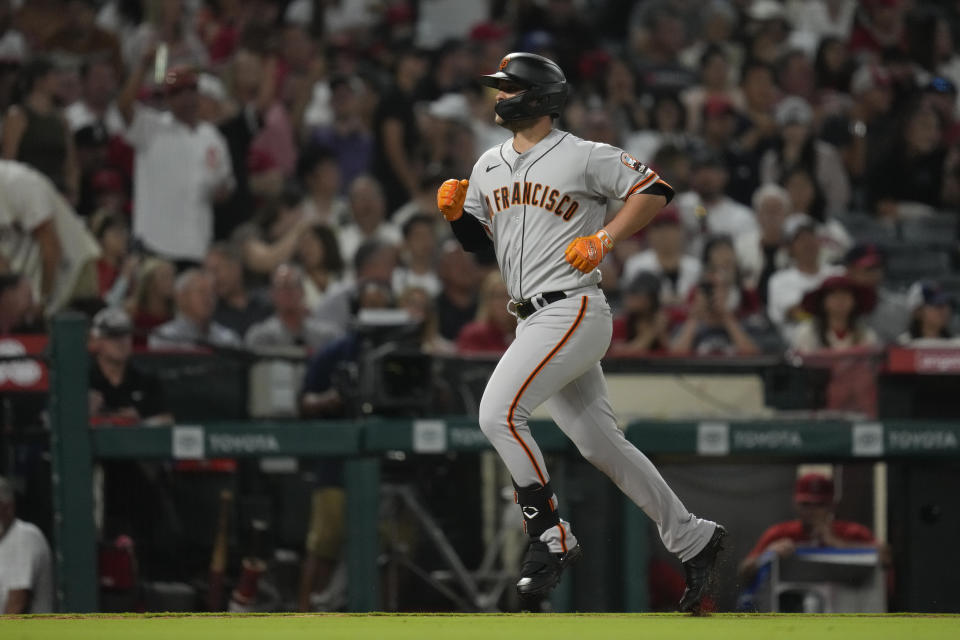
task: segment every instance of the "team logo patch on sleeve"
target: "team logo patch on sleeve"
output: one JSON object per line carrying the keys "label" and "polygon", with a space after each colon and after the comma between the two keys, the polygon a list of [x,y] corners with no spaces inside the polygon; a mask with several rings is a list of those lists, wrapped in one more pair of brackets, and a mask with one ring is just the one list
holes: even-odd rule
{"label": "team logo patch on sleeve", "polygon": [[640,173],[644,173],[648,170],[647,166],[626,152],[623,152],[620,158],[622,163],[629,168],[634,170]]}

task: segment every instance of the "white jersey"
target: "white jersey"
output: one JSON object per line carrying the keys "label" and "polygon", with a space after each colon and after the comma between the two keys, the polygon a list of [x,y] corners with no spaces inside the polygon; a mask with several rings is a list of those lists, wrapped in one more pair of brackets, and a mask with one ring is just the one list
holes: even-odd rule
{"label": "white jersey", "polygon": [[511,139],[485,152],[474,166],[463,210],[479,219],[492,237],[499,266],[511,297],[517,300],[552,291],[566,291],[598,283],[601,277],[598,269],[584,275],[564,259],[565,248],[576,238],[595,234],[603,226],[608,199],[622,200],[647,189],[660,179],[655,172],[622,150],[610,145],[586,141],[567,132],[554,129],[531,149],[521,154],[515,152]]}

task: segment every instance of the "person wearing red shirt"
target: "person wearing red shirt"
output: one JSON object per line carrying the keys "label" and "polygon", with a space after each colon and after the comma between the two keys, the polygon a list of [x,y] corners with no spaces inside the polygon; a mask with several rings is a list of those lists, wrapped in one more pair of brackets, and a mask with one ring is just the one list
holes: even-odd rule
{"label": "person wearing red shirt", "polygon": [[869,529],[857,523],[835,519],[834,483],[829,477],[815,473],[810,473],[797,478],[794,494],[794,504],[800,519],[775,524],[766,530],[738,568],[745,583],[751,581],[762,564],[761,555],[766,551],[771,551],[784,558],[792,555],[798,547],[826,547],[841,548],[880,547]]}
{"label": "person wearing red shirt", "polygon": [[516,330],[516,319],[507,308],[510,296],[499,272],[493,271],[487,275],[481,287],[480,297],[476,319],[463,327],[457,337],[456,342],[457,351],[461,354],[503,354],[512,341]]}

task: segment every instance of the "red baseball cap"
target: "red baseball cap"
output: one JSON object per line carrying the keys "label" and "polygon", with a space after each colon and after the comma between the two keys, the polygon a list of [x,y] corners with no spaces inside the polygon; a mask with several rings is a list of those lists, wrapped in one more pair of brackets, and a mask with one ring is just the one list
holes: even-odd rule
{"label": "red baseball cap", "polygon": [[179,66],[168,70],[164,78],[163,84],[165,92],[172,93],[184,88],[196,89],[198,85],[198,77],[195,71],[191,67],[183,66]]}
{"label": "red baseball cap", "polygon": [[834,501],[834,484],[832,480],[826,476],[818,473],[809,473],[798,478],[795,484],[794,499],[795,503],[804,504],[831,505]]}

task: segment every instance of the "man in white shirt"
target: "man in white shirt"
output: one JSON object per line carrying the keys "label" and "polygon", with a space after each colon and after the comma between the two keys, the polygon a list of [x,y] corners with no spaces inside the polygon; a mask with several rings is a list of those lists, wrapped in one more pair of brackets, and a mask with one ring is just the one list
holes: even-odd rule
{"label": "man in white shirt", "polygon": [[85,225],[47,177],[26,164],[8,160],[0,160],[0,253],[6,260],[10,269],[27,277],[33,289],[34,298],[43,302],[48,313],[54,312],[67,303],[76,289],[84,267],[100,255],[99,246]]}
{"label": "man in white shirt", "polygon": [[623,270],[623,282],[629,282],[642,272],[652,273],[661,281],[660,300],[663,306],[685,305],[690,292],[700,279],[701,271],[700,260],[685,253],[685,230],[674,207],[666,206],[648,226],[647,237],[649,249],[633,255],[625,262]]}
{"label": "man in white shirt", "polygon": [[799,322],[807,316],[800,307],[804,294],[815,289],[829,276],[842,273],[843,268],[821,264],[819,240],[815,221],[806,216],[793,216],[787,223],[786,233],[790,255],[792,262],[791,266],[776,272],[770,277],[768,285],[767,310],[770,321],[778,328],[785,339],[789,342],[793,331]]}
{"label": "man in white shirt", "polygon": [[349,200],[352,222],[340,230],[338,236],[342,257],[345,262],[351,263],[358,248],[367,241],[376,240],[396,247],[402,243],[402,235],[399,229],[386,219],[386,200],[381,185],[371,176],[360,176],[352,182],[349,192]]}
{"label": "man in white shirt", "polygon": [[242,340],[234,331],[214,321],[213,317],[216,301],[213,278],[209,273],[193,267],[185,271],[178,277],[175,286],[176,315],[174,319],[159,326],[148,337],[148,345],[149,349],[164,350],[192,349],[201,347],[242,348]]}
{"label": "man in white shirt", "polygon": [[9,481],[0,476],[0,614],[31,614],[52,612],[54,597],[51,551],[41,531],[34,525],[16,518],[14,493]]}
{"label": "man in white shirt", "polygon": [[216,127],[199,119],[198,80],[194,72],[186,68],[175,68],[166,73],[162,86],[169,110],[161,112],[136,102],[136,96],[143,81],[149,56],[144,58],[132,73],[116,103],[128,126],[125,136],[136,152],[135,161],[133,232],[151,250],[166,258],[181,262],[201,263],[213,237],[213,203],[227,199],[235,184],[226,141]]}
{"label": "man in white shirt", "polygon": [[676,206],[689,237],[688,254],[699,255],[706,237],[714,235],[725,235],[736,238],[742,234],[756,231],[757,225],[756,218],[750,209],[726,195],[725,191],[729,176],[723,160],[719,155],[707,150],[702,150],[693,157],[690,178],[690,191],[680,194],[676,200]]}

